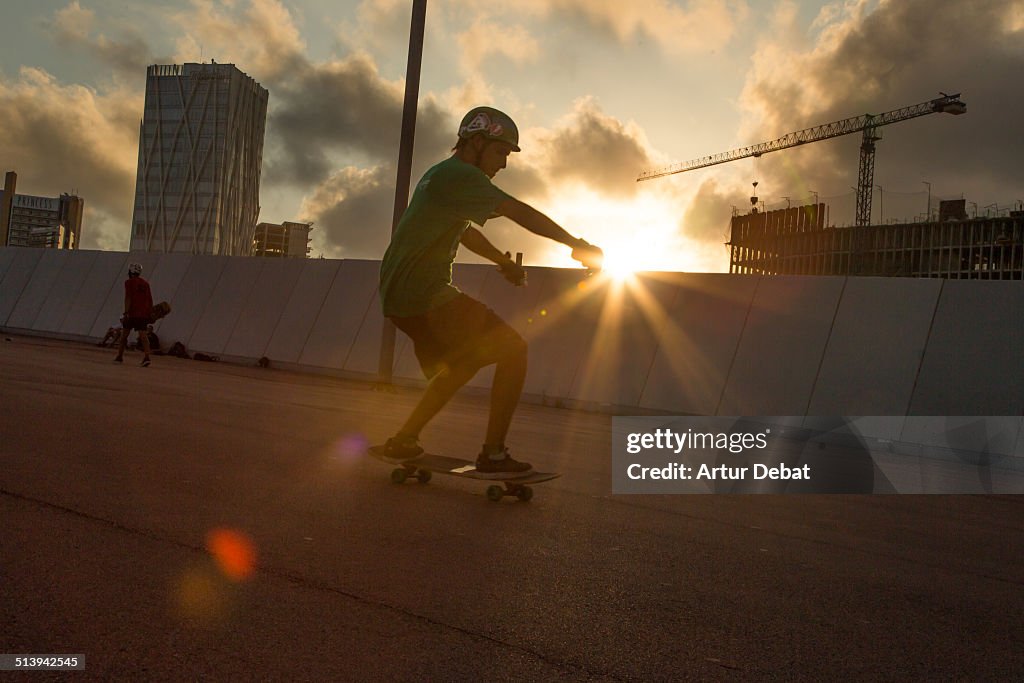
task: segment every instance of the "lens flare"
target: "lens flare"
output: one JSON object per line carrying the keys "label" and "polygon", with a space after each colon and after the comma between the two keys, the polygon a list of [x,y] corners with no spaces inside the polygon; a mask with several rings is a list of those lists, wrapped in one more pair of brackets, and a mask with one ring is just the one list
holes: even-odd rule
{"label": "lens flare", "polygon": [[366,452],[370,444],[366,436],[361,433],[349,433],[341,436],[332,446],[331,452],[335,460],[341,462],[346,462],[355,460],[362,457]]}
{"label": "lens flare", "polygon": [[206,542],[207,550],[211,553],[218,567],[227,578],[237,582],[250,579],[255,570],[256,562],[256,553],[252,541],[244,534],[236,530],[225,528],[212,529],[207,535]]}

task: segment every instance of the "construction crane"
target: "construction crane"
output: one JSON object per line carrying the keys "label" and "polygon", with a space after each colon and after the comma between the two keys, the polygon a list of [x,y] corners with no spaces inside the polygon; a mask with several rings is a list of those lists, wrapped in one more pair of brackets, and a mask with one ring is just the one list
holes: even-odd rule
{"label": "construction crane", "polygon": [[934,113],[947,113],[958,115],[966,112],[966,104],[959,99],[959,93],[952,95],[941,93],[941,97],[918,104],[876,115],[867,114],[812,127],[785,135],[775,140],[671,165],[657,170],[644,172],[637,178],[638,182],[724,163],[748,157],[759,157],[766,153],[862,131],[857,192],[856,226],[866,226],[870,224],[874,168],[875,142],[881,139],[877,133],[879,127]]}

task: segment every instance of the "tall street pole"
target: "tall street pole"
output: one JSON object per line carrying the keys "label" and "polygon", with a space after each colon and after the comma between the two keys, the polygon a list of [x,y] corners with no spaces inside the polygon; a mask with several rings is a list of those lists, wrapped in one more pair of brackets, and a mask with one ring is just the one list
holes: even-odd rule
{"label": "tall street pole", "polygon": [[[391,235],[393,235],[402,216],[408,205],[417,108],[425,25],[426,0],[413,0],[404,102],[394,207]],[[390,321],[385,320],[383,326],[379,360],[378,385],[390,386],[392,382],[396,333],[396,329]]]}

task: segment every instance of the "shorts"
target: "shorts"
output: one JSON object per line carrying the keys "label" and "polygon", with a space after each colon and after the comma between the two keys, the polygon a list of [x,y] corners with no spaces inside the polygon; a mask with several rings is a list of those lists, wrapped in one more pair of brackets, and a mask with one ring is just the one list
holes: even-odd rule
{"label": "shorts", "polygon": [[122,327],[128,330],[141,331],[146,330],[151,323],[150,318],[134,317],[126,317],[123,322]]}
{"label": "shorts", "polygon": [[478,369],[497,362],[512,353],[525,352],[527,344],[520,335],[484,304],[460,292],[457,298],[425,314],[417,316],[389,318],[396,326],[412,339],[416,356],[424,375],[429,379],[448,367],[463,366]]}

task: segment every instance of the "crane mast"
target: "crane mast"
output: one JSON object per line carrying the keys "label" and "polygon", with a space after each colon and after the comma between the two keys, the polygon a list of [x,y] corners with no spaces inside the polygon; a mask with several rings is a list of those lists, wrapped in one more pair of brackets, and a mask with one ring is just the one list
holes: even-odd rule
{"label": "crane mast", "polygon": [[876,115],[866,114],[808,128],[788,134],[774,140],[692,160],[645,172],[637,178],[638,182],[724,163],[750,157],[759,157],[763,154],[858,132],[862,132],[858,178],[856,226],[869,226],[870,221],[874,168],[875,142],[881,138],[876,134],[879,127],[934,113],[948,113],[958,115],[966,112],[966,104],[958,98],[960,94],[948,95],[942,93],[939,98]]}

